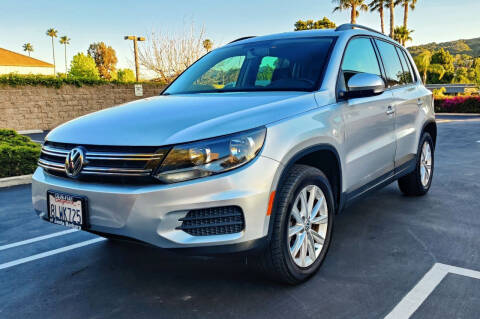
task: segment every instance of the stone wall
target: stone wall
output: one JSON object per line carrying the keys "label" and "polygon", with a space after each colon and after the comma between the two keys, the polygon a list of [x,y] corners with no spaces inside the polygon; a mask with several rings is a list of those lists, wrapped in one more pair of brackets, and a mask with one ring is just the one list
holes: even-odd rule
{"label": "stone wall", "polygon": [[135,97],[134,84],[105,84],[107,85],[89,86],[85,85],[80,87],[65,85],[60,88],[50,88],[42,86],[0,86],[0,128],[9,128],[17,130],[49,130],[67,121],[86,114],[126,102],[147,97],[158,95],[163,89],[163,85],[143,84],[143,97]]}

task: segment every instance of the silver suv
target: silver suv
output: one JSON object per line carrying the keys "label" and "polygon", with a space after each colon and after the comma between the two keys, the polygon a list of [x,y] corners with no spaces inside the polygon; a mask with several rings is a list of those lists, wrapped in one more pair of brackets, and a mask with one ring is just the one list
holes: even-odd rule
{"label": "silver suv", "polygon": [[343,25],[334,30],[305,31],[239,39],[207,54],[185,71],[159,96],[136,101],[87,115],[57,127],[46,138],[33,180],[33,206],[38,215],[47,221],[92,232],[109,238],[132,239],[164,248],[199,254],[251,252],[272,277],[288,283],[302,282],[315,273],[324,259],[331,241],[335,215],[354,200],[371,191],[397,180],[401,191],[406,195],[424,195],[429,191],[433,176],[436,127],[431,93],[424,87],[410,55],[404,48],[384,35],[358,25]]}

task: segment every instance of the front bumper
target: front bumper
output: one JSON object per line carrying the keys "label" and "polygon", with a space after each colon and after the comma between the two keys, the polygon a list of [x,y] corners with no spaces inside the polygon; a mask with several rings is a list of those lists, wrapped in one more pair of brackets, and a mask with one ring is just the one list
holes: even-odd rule
{"label": "front bumper", "polygon": [[[39,167],[33,175],[32,194],[33,207],[39,216],[46,216],[47,208],[47,191],[52,190],[72,194],[85,196],[88,200],[89,231],[128,237],[163,248],[189,248],[244,244],[267,236],[269,218],[266,214],[268,207],[269,196],[276,173],[280,163],[266,157],[260,156],[247,165],[230,172],[195,180],[167,185],[160,184],[135,186],[127,185],[91,183],[50,175]],[[182,224],[178,219],[185,216],[189,210],[219,206],[238,206],[242,208],[245,220],[245,229],[239,233],[207,236],[193,236],[181,230],[174,229]]]}

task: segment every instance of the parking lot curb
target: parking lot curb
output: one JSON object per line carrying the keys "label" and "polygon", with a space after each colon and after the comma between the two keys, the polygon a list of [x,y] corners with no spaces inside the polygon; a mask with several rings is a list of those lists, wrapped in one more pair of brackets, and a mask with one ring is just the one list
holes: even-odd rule
{"label": "parking lot curb", "polygon": [[30,184],[32,180],[32,174],[28,174],[30,175],[13,176],[15,177],[0,178],[0,188],[15,186],[19,185]]}
{"label": "parking lot curb", "polygon": [[480,113],[436,113],[437,118],[439,116],[476,116],[480,117]]}
{"label": "parking lot curb", "polygon": [[16,132],[23,135],[28,134],[40,134],[44,132],[43,130],[37,129],[33,129],[29,130],[20,130]]}

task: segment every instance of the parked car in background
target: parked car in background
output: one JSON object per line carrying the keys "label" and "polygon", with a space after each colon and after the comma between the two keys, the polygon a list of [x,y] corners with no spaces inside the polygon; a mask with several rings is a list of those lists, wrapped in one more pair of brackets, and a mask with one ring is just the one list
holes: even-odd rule
{"label": "parked car in background", "polygon": [[334,30],[303,31],[240,39],[209,53],[196,62],[172,83],[160,96],[136,101],[81,117],[54,129],[46,138],[33,180],[32,194],[34,207],[38,215],[51,222],[84,230],[111,238],[130,238],[160,247],[202,254],[242,252],[253,254],[272,277],[287,283],[298,283],[306,280],[318,270],[326,255],[331,242],[335,215],[347,205],[369,192],[397,180],[400,189],[406,196],[426,195],[432,183],[436,137],[436,126],[431,92],[424,87],[410,55],[404,48],[384,35],[361,26],[343,25]]}

